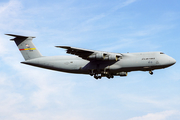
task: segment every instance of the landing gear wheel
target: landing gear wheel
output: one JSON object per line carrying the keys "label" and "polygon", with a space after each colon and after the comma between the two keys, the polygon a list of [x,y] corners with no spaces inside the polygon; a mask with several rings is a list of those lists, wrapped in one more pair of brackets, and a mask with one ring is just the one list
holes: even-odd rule
{"label": "landing gear wheel", "polygon": [[93,76],[93,74],[90,74],[90,76]]}
{"label": "landing gear wheel", "polygon": [[97,74],[95,74],[94,77],[96,79],[101,79],[102,76]]}
{"label": "landing gear wheel", "polygon": [[151,71],[148,72],[152,75],[153,75],[153,72]]}
{"label": "landing gear wheel", "polygon": [[94,75],[94,71],[92,70],[91,69],[89,73],[92,77]]}
{"label": "landing gear wheel", "polygon": [[109,78],[107,79],[114,78],[114,76],[113,75],[109,75],[105,77]]}
{"label": "landing gear wheel", "polygon": [[98,79],[98,76],[94,76],[95,79]]}

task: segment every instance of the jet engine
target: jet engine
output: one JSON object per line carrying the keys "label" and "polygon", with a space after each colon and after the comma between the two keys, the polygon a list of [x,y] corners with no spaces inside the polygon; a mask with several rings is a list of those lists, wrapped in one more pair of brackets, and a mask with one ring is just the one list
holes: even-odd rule
{"label": "jet engine", "polygon": [[122,55],[113,54],[101,53],[97,53],[95,54],[91,54],[93,55],[88,56],[88,59],[92,60],[90,59],[103,60],[116,61],[118,61],[121,56]]}
{"label": "jet engine", "polygon": [[118,61],[121,56],[119,55],[113,54],[109,54],[111,55],[105,55],[107,56],[103,59],[106,60]]}
{"label": "jet engine", "polygon": [[95,53],[97,54],[93,54],[88,57],[90,59],[103,60],[104,60],[105,54],[103,53]]}

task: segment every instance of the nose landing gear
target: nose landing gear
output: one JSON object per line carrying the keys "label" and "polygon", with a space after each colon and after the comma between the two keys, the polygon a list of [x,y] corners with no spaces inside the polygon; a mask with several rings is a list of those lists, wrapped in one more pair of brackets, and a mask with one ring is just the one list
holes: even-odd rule
{"label": "nose landing gear", "polygon": [[153,75],[153,72],[151,71],[148,72],[152,75]]}

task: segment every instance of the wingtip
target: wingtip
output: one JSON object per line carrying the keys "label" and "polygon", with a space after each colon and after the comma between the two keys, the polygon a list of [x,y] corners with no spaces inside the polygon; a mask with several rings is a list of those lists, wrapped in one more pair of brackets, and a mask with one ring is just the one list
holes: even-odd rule
{"label": "wingtip", "polygon": [[72,47],[66,46],[56,46],[54,47],[61,48],[68,49]]}
{"label": "wingtip", "polygon": [[12,36],[12,34],[4,34],[8,36]]}

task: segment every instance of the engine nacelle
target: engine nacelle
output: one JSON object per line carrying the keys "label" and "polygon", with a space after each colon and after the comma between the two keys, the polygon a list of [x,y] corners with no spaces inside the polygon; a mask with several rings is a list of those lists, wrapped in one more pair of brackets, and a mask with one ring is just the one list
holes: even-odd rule
{"label": "engine nacelle", "polygon": [[93,54],[88,57],[88,59],[102,60],[116,61],[118,61],[120,59],[121,55],[114,54],[100,53],[95,53],[97,54]]}
{"label": "engine nacelle", "polygon": [[97,54],[93,54],[88,57],[90,59],[103,60],[105,56],[105,54],[103,53],[95,53]]}
{"label": "engine nacelle", "polygon": [[120,76],[122,76],[120,77],[126,76],[129,74],[126,72],[120,72],[116,74]]}
{"label": "engine nacelle", "polygon": [[118,61],[121,56],[115,54],[111,54],[106,57],[104,58],[112,61]]}

